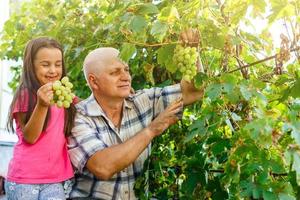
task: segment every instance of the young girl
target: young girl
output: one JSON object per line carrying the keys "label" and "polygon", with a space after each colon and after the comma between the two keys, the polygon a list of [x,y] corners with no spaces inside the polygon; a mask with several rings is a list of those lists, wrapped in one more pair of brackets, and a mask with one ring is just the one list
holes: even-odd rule
{"label": "young girl", "polygon": [[73,177],[73,170],[68,155],[65,136],[69,133],[72,126],[75,109],[73,104],[69,109],[58,108],[54,105],[50,105],[50,101],[53,97],[52,83],[66,75],[63,57],[63,52],[62,48],[58,42],[52,39],[45,37],[30,40],[25,49],[23,64],[23,70],[20,84],[12,101],[8,123],[8,127],[13,131],[13,119],[16,124],[16,132],[19,139],[14,148],[13,158],[10,162],[7,177],[5,184],[6,193],[9,200],[46,200],[51,199],[60,200],[65,198],[62,182]]}

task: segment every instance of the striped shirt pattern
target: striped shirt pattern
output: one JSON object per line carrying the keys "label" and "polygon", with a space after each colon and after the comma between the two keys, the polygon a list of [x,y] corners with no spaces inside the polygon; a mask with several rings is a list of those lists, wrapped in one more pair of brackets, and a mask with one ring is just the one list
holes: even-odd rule
{"label": "striped shirt pattern", "polygon": [[149,125],[154,118],[168,106],[172,102],[182,97],[180,84],[160,88],[151,88],[138,91],[124,100],[123,109],[122,121],[119,129],[115,127],[105,114],[95,99],[93,95],[77,104],[77,113],[75,119],[75,124],[71,135],[68,139],[69,154],[72,162],[77,171],[75,178],[75,182],[69,197],[87,197],[99,199],[136,199],[133,188],[135,180],[142,170],[144,162],[150,154],[150,145],[142,152],[135,162],[113,176],[110,180],[106,181],[99,179],[89,172],[85,166],[89,158],[95,153],[113,145],[120,144],[137,134],[141,130]]}

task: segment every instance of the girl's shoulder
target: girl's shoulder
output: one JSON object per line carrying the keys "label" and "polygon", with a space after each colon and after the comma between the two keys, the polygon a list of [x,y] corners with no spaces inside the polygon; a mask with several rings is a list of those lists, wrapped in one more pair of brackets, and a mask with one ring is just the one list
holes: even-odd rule
{"label": "girl's shoulder", "polygon": [[30,94],[29,96],[30,90],[27,88],[21,88],[19,91],[19,93],[17,97],[16,95],[16,99],[13,110],[13,113],[22,112],[26,112],[28,111],[28,107],[30,96],[29,98]]}

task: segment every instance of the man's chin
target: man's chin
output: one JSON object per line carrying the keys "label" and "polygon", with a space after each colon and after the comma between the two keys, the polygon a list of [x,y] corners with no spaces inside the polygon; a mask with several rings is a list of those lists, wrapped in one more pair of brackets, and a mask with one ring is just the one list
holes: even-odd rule
{"label": "man's chin", "polygon": [[130,92],[126,93],[122,93],[124,92],[120,93],[117,95],[121,98],[126,98],[130,96]]}
{"label": "man's chin", "polygon": [[127,98],[130,96],[130,93],[122,95],[122,97]]}

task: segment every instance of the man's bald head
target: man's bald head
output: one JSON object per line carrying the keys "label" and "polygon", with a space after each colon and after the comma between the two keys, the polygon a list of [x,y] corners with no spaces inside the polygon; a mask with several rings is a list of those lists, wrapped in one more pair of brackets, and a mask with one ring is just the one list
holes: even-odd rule
{"label": "man's bald head", "polygon": [[112,64],[113,61],[118,60],[119,62],[118,54],[119,56],[119,52],[117,49],[109,47],[104,47],[102,48],[98,48],[90,52],[86,57],[84,61],[83,66],[84,74],[87,82],[88,84],[88,75],[91,73],[97,74],[102,72],[100,71],[105,68],[104,67],[109,65]]}

